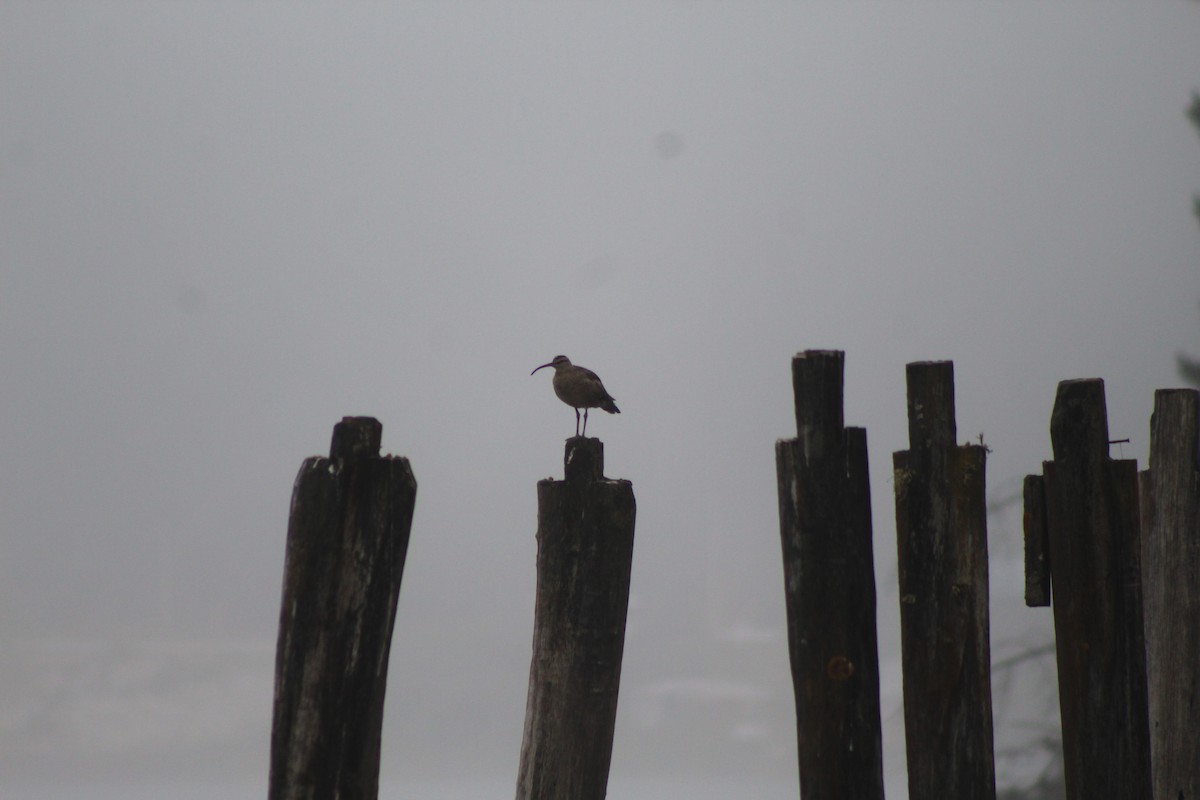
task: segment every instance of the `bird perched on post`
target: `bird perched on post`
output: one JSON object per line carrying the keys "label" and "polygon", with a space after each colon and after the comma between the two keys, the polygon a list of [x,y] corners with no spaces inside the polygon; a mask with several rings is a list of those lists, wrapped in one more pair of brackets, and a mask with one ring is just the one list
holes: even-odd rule
{"label": "bird perched on post", "polygon": [[564,355],[557,355],[551,362],[542,365],[531,371],[531,375],[546,367],[554,367],[555,373],[552,382],[553,389],[560,400],[574,408],[576,415],[576,436],[580,436],[580,409],[584,409],[583,418],[583,435],[586,435],[587,414],[589,408],[600,408],[611,414],[620,413],[613,399],[605,389],[599,377],[589,369],[575,365]]}

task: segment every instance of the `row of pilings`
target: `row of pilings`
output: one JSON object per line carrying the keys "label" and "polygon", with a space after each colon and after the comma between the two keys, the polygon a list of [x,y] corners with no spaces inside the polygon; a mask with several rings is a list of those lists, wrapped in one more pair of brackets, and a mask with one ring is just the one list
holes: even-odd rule
{"label": "row of pilings", "polygon": [[[1162,389],[1154,394],[1149,469],[1139,473],[1135,461],[1110,459],[1103,381],[1096,379],[1061,382],[1049,425],[1054,456],[1025,481],[1026,605],[1053,607],[1067,799],[1107,797],[1200,800],[1200,392]],[[376,799],[388,657],[417,491],[408,459],[380,455],[381,425],[370,417],[347,417],[335,427],[330,456],[305,459],[295,483],[288,528],[276,668],[269,791],[270,800]],[[798,353],[791,362],[797,436],[775,443],[788,646],[795,699],[800,795],[802,799],[882,800],[883,784],[874,558],[866,431],[843,422],[844,353],[818,350]],[[910,800],[995,798],[990,664],[985,445],[957,443],[952,363],[918,362],[907,366],[909,449],[893,454],[905,728]],[[602,442],[576,436],[566,442],[563,480],[541,480],[537,487],[537,580],[531,665],[516,800],[598,800],[606,794],[617,708],[637,507],[630,482],[604,477]]]}

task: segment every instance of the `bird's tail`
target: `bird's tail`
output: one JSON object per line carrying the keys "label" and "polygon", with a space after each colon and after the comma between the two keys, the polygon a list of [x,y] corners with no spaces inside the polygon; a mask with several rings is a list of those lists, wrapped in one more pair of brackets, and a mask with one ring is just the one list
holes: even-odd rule
{"label": "bird's tail", "polygon": [[621,412],[611,398],[606,398],[599,407],[611,414],[616,414]]}

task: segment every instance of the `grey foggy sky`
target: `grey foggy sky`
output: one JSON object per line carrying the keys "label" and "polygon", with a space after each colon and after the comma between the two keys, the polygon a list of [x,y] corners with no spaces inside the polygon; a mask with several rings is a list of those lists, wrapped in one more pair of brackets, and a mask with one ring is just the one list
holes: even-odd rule
{"label": "grey foggy sky", "polygon": [[[274,641],[290,485],[303,457],[327,451],[331,426],[344,414],[371,414],[383,421],[385,451],[410,456],[420,489],[396,633],[385,762],[419,762],[422,729],[470,753],[496,747],[494,770],[516,772],[532,612],[536,480],[557,473],[574,416],[531,369],[562,352],[601,375],[624,413],[595,416],[588,430],[605,441],[608,475],[632,479],[640,510],[615,774],[621,770],[640,688],[680,676],[756,677],[778,703],[789,705],[772,443],[793,433],[788,359],[801,348],[847,351],[846,423],[869,430],[882,643],[897,641],[890,457],[905,444],[904,363],[921,359],[955,360],[960,439],[986,436],[990,490],[1003,495],[1050,455],[1048,420],[1058,380],[1104,376],[1113,438],[1131,438],[1122,455],[1144,461],[1153,389],[1175,385],[1174,352],[1200,349],[1200,241],[1189,199],[1200,187],[1200,143],[1181,113],[1200,80],[1200,9],[1193,3],[879,3],[530,5],[40,4],[0,3],[0,398],[0,636],[11,643],[39,637],[130,638],[196,636]],[[993,619],[1018,629],[1035,614],[1018,607],[1020,573],[993,561]],[[727,633],[777,636],[770,646],[718,662],[710,642]],[[481,709],[481,733],[438,717],[451,701]],[[793,740],[773,743],[771,767],[794,782]],[[264,731],[269,724],[269,670],[257,702]],[[888,762],[890,797],[902,792],[902,764]],[[1020,521],[999,535],[1015,560]],[[0,750],[21,731],[0,723]]]}

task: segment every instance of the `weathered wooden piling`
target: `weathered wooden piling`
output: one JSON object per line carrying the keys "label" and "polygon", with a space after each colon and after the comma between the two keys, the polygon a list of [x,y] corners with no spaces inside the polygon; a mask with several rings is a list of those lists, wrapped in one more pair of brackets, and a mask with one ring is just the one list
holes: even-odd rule
{"label": "weathered wooden piling", "polygon": [[516,795],[517,800],[600,800],[605,797],[612,750],[628,603],[636,508],[631,482],[603,477],[603,443],[597,438],[574,437],[565,442],[565,480],[543,480],[538,483],[537,581],[533,643],[526,714]]}
{"label": "weathered wooden piling", "polygon": [[294,484],[288,529],[276,666],[269,788],[270,800],[326,800],[331,797],[370,800],[377,797],[381,731],[389,649],[416,496],[416,482],[407,459],[379,456],[382,427],[374,418],[345,418],[334,427],[330,456],[305,459]]}
{"label": "weathered wooden piling", "polygon": [[1151,427],[1149,470],[1141,474],[1143,582],[1151,748],[1154,797],[1161,800],[1200,799],[1200,455],[1200,393],[1190,389],[1156,391]]}
{"label": "weathered wooden piling", "polygon": [[982,445],[956,445],[953,362],[913,362],[906,367],[910,449],[893,455],[901,625],[904,706],[910,800],[995,800],[995,787],[990,666],[988,557],[985,488],[986,448]]}
{"label": "weathered wooden piling", "polygon": [[795,697],[801,796],[807,800],[880,800],[883,796],[876,605],[866,433],[862,428],[843,428],[843,352],[812,350],[795,355],[792,366],[798,438],[776,442],[778,489],[790,660]]}
{"label": "weathered wooden piling", "polygon": [[[1062,381],[1059,385],[1051,421],[1054,460],[1043,464],[1044,521],[1055,628],[1067,800],[1092,800],[1103,797],[1149,800],[1151,792],[1145,645],[1144,639],[1137,469],[1134,460],[1110,460],[1106,404],[1102,379]],[[1027,529],[1037,532],[1036,508],[1026,507]],[[1037,503],[1037,490],[1025,496]]]}

